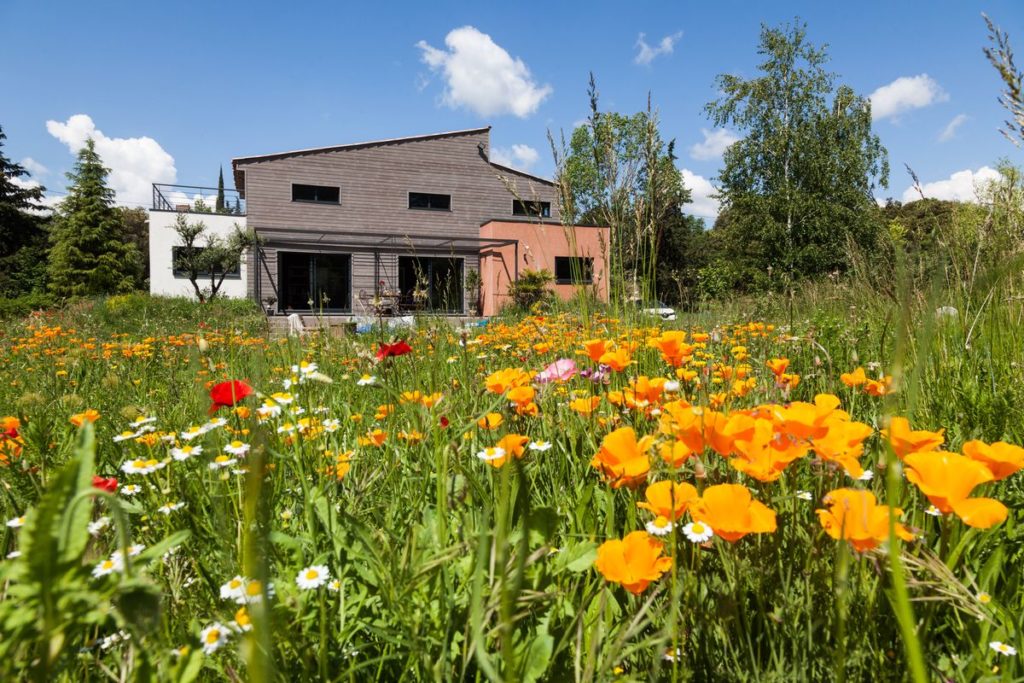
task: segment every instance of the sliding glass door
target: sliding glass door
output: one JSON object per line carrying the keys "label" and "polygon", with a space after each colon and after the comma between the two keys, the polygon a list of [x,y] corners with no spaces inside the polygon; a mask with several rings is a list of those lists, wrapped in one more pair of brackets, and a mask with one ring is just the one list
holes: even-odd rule
{"label": "sliding glass door", "polygon": [[281,297],[279,305],[282,312],[308,311],[351,312],[351,256],[347,254],[320,254],[293,252],[278,252],[279,266],[279,286]]}
{"label": "sliding glass door", "polygon": [[398,263],[399,287],[401,294],[401,306],[406,309],[450,313],[463,313],[463,259],[457,258],[400,256]]}

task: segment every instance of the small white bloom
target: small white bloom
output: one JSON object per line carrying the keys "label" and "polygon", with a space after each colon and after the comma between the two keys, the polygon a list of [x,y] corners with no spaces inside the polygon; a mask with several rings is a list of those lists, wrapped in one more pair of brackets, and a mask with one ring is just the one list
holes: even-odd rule
{"label": "small white bloom", "polygon": [[357,386],[369,386],[375,384],[377,377],[367,374],[363,374],[357,382]]}
{"label": "small white bloom", "polygon": [[548,450],[552,448],[553,444],[549,442],[541,440],[530,442],[528,448],[532,451],[543,452]]}
{"label": "small white bloom", "polygon": [[679,392],[680,388],[680,382],[675,380],[670,380],[665,382],[663,386],[663,390],[668,393],[675,393]]}
{"label": "small white bloom", "polygon": [[247,580],[241,576],[235,576],[220,587],[220,598],[225,599],[236,600],[244,596]]}
{"label": "small white bloom", "polygon": [[124,561],[122,556],[116,554],[107,559],[102,561],[95,566],[91,574],[95,578],[106,576],[114,572],[121,572],[124,568]]}
{"label": "small white bloom", "polygon": [[489,447],[479,451],[475,456],[484,461],[489,461],[496,460],[505,456],[506,454],[505,450],[500,447]]}
{"label": "small white bloom", "polygon": [[671,533],[674,527],[673,522],[662,516],[658,516],[656,519],[646,523],[646,529],[649,534],[656,536],[663,536]]}
{"label": "small white bloom", "polygon": [[153,472],[166,466],[164,462],[153,459],[140,459],[142,458],[124,462],[121,467],[122,471],[127,474],[148,474]]}
{"label": "small white bloom", "polygon": [[130,484],[121,487],[120,492],[121,490],[122,495],[129,496],[133,496],[141,491],[141,486],[134,484]]}
{"label": "small white bloom", "polygon": [[304,590],[309,590],[318,588],[324,585],[330,578],[330,571],[326,565],[314,565],[301,570],[296,577],[296,583],[298,587]]}
{"label": "small white bloom", "polygon": [[980,604],[986,605],[990,603],[992,599],[991,595],[987,592],[981,591],[976,594],[976,598]]}
{"label": "small white bloom", "polygon": [[87,529],[90,535],[96,536],[106,528],[109,526],[111,519],[107,516],[101,516],[100,518],[88,524]]}
{"label": "small white bloom", "polygon": [[993,641],[988,645],[991,649],[1000,654],[1007,656],[1012,656],[1017,654],[1017,650],[1010,645],[999,641]]}
{"label": "small white bloom", "polygon": [[340,428],[340,419],[331,418],[329,419],[325,419],[322,424],[325,431],[329,433],[332,433],[336,431]]}
{"label": "small white bloom", "polygon": [[699,522],[693,522],[686,524],[683,528],[683,532],[687,539],[694,543],[702,543],[708,541],[713,537],[714,533],[711,527],[706,524]]}
{"label": "small white bloom", "polygon": [[237,459],[226,455],[218,455],[213,461],[209,463],[209,469],[214,470],[221,469],[229,467],[237,463]]}
{"label": "small white bloom", "polygon": [[932,516],[939,517],[943,514],[937,507],[933,505],[929,505],[929,507],[925,510],[925,514]]}
{"label": "small white bloom", "polygon": [[6,555],[6,559],[15,559],[21,556],[22,554],[20,550],[16,550],[12,551]]}
{"label": "small white bloom", "polygon": [[796,494],[796,498],[807,501],[813,501],[813,496],[809,491],[799,490]]}
{"label": "small white bloom", "polygon": [[219,623],[215,623],[201,630],[200,639],[204,653],[208,655],[214,653],[227,642],[230,632],[228,628]]}
{"label": "small white bloom", "polygon": [[269,397],[277,404],[282,406],[292,404],[296,398],[293,394],[286,392],[276,392]]}
{"label": "small white bloom", "polygon": [[871,481],[874,476],[874,471],[870,469],[865,469],[861,475],[857,479],[860,481]]}
{"label": "small white bloom", "polygon": [[174,503],[166,503],[158,508],[158,512],[169,516],[171,513],[184,507],[185,504],[182,502],[176,502]]}
{"label": "small white bloom", "polygon": [[218,428],[225,426],[227,423],[227,419],[220,417],[209,420],[205,425],[204,424],[202,429],[207,432],[211,431]]}
{"label": "small white bloom", "polygon": [[223,450],[227,453],[238,456],[245,456],[250,449],[250,445],[237,440],[235,440],[224,446]]}
{"label": "small white bloom", "polygon": [[6,526],[10,528],[18,528],[22,527],[25,523],[26,517],[21,515],[20,517],[15,517],[10,519],[6,522]]}
{"label": "small white bloom", "polygon": [[340,580],[336,579],[332,579],[327,585],[327,589],[332,592],[339,592],[340,590],[341,584]]}
{"label": "small white bloom", "polygon": [[297,374],[301,376],[309,375],[315,373],[318,368],[317,364],[312,362],[302,361],[297,365],[292,365],[291,370],[293,374]]}
{"label": "small white bloom", "polygon": [[113,437],[113,442],[121,442],[131,440],[138,438],[141,434],[135,431],[126,431],[121,432],[120,434]]}
{"label": "small white bloom", "polygon": [[171,449],[171,455],[174,460],[179,461],[186,461],[192,456],[201,454],[204,451],[201,445],[192,446],[190,445],[184,445],[186,446],[176,447]]}
{"label": "small white bloom", "polygon": [[293,434],[296,430],[296,426],[290,422],[286,422],[277,428],[277,433],[282,434]]}
{"label": "small white bloom", "polygon": [[181,438],[187,441],[190,441],[205,434],[206,430],[200,426],[192,426],[180,434]]}
{"label": "small white bloom", "polygon": [[129,427],[130,426],[137,429],[145,425],[151,424],[156,422],[157,418],[141,416],[130,423]]}

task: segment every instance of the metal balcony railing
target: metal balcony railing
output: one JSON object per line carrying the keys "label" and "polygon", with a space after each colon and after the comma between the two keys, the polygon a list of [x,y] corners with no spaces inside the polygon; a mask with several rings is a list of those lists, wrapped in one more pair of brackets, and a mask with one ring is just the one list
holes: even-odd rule
{"label": "metal balcony railing", "polygon": [[235,189],[224,189],[222,199],[218,200],[218,189],[209,187],[162,184],[153,183],[152,188],[152,209],[158,211],[172,211],[194,213],[214,213],[228,215],[244,216],[246,212],[246,202]]}

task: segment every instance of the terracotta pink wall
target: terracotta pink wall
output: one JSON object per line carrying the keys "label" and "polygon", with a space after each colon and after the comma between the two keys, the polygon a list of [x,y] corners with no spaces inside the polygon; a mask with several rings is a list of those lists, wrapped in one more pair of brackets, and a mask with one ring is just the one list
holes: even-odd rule
{"label": "terracotta pink wall", "polygon": [[[593,281],[591,285],[563,285],[555,284],[551,286],[556,295],[567,300],[579,289],[591,289],[603,302],[608,300],[608,283],[606,273],[609,229],[605,227],[565,227],[557,223],[544,223],[492,221],[480,227],[480,238],[518,240],[518,271],[547,269],[555,273],[555,256],[575,256],[592,258],[594,266]],[[516,249],[514,245],[481,249],[480,270],[482,284],[483,316],[495,315],[508,301],[508,284],[516,278]]]}

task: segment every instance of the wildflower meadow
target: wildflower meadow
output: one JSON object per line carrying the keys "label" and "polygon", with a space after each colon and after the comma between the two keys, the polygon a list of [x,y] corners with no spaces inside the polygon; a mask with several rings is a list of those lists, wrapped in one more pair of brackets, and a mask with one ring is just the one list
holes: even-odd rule
{"label": "wildflower meadow", "polygon": [[157,299],[132,325],[120,323],[118,297],[67,312],[32,316],[6,326],[0,337],[4,543],[0,572],[0,667],[6,680],[904,680],[1021,680],[1021,474],[1023,463],[1020,303],[995,305],[973,320],[921,314],[895,323],[856,306],[820,307],[808,318],[787,320],[784,307],[736,320],[695,314],[672,324],[596,310],[534,312],[464,329],[427,317],[412,328],[343,336],[270,337],[258,312],[198,305],[169,314]]}

